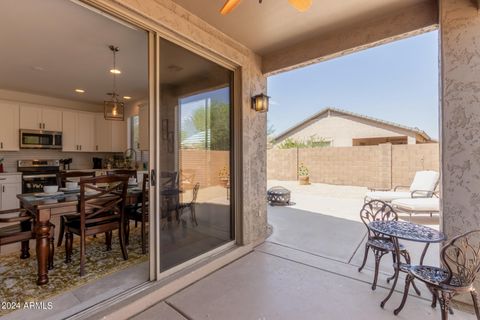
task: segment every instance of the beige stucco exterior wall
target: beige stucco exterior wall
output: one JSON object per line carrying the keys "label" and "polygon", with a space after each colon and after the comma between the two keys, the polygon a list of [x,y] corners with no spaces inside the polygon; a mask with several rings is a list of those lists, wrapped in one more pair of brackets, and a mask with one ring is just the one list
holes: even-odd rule
{"label": "beige stucco exterior wall", "polygon": [[266,80],[261,71],[261,58],[250,50],[211,26],[204,21],[169,0],[96,0],[92,3],[100,3],[115,10],[127,10],[147,19],[152,24],[171,35],[175,34],[183,41],[205,49],[214,56],[224,57],[235,64],[241,74],[237,79],[241,79],[241,85],[237,88],[241,90],[240,104],[235,105],[235,108],[241,108],[242,116],[240,121],[241,129],[241,148],[240,152],[243,156],[242,173],[240,184],[244,188],[238,200],[242,205],[242,219],[241,233],[238,238],[244,244],[259,240],[265,237],[267,228],[266,201],[266,115],[256,113],[250,109],[250,99],[253,95],[266,92]]}
{"label": "beige stucco exterior wall", "polygon": [[[329,116],[325,115],[309,125],[302,128],[288,136],[290,138],[294,140],[304,141],[313,136],[325,139],[332,142],[331,146],[336,147],[345,147],[352,146],[352,139],[357,138],[389,137],[400,136],[407,136],[409,144],[416,143],[415,134],[404,130],[393,130],[388,126],[380,124],[374,125],[365,121],[360,121],[353,117],[333,114]],[[278,147],[281,142],[280,140],[274,147]]]}
{"label": "beige stucco exterior wall", "polygon": [[444,232],[450,237],[463,233],[470,230],[480,228],[480,146],[479,142],[480,131],[480,14],[472,0],[441,0],[440,5],[441,67],[442,73],[441,103],[442,139],[441,153],[442,157],[442,178],[443,192],[442,196],[443,219],[442,224]]}

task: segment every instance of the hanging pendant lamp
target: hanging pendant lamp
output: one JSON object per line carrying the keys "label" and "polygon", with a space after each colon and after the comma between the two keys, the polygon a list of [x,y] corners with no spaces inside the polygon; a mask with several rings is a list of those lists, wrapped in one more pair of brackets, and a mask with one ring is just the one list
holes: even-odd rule
{"label": "hanging pendant lamp", "polygon": [[116,68],[116,54],[119,50],[117,46],[110,45],[109,48],[113,54],[113,67],[110,71],[113,75],[113,87],[112,92],[106,94],[111,96],[111,99],[104,101],[104,119],[109,120],[124,121],[124,103],[118,100],[119,96],[116,91],[116,75],[121,72]]}

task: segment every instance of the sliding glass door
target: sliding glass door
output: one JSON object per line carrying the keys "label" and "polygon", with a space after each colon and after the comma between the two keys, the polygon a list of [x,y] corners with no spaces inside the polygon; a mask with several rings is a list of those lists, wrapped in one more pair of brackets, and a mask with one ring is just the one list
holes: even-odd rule
{"label": "sliding glass door", "polygon": [[231,199],[233,195],[231,188],[232,131],[232,118],[231,87],[233,72],[184,48],[161,38],[159,45],[160,65],[159,101],[160,127],[157,131],[160,178],[159,185],[159,197],[160,251],[160,272],[164,271],[200,256],[233,240]]}

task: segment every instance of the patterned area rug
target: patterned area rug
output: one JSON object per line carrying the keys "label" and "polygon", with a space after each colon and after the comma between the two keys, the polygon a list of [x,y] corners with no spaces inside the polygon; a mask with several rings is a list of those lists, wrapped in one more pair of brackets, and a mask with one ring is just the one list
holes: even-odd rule
{"label": "patterned area rug", "polygon": [[[114,231],[112,239],[112,251],[106,251],[104,234],[98,234],[97,238],[89,237],[86,246],[86,253],[85,276],[80,277],[79,272],[80,263],[79,254],[79,237],[74,235],[72,262],[68,264],[64,263],[65,253],[64,246],[55,248],[54,269],[49,271],[49,283],[42,286],[36,286],[36,275],[37,271],[36,262],[35,248],[30,248],[31,258],[23,260],[19,258],[20,252],[16,252],[0,257],[0,301],[20,302],[41,301],[83,285],[128,267],[148,260],[148,254],[142,254],[141,247],[140,228],[130,228],[130,243],[128,247],[128,260],[123,260],[119,243],[118,232]],[[0,309],[0,316],[11,311]]]}

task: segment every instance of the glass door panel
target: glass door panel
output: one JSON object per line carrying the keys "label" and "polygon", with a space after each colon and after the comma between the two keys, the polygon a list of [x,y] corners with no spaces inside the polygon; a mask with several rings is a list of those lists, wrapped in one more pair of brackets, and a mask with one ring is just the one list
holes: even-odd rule
{"label": "glass door panel", "polygon": [[230,184],[232,148],[232,125],[231,80],[234,73],[169,41],[160,39],[160,112],[161,124],[159,141],[160,161],[160,205],[161,209],[160,234],[160,270],[164,271],[212,250],[233,240],[232,223],[231,188]]}

